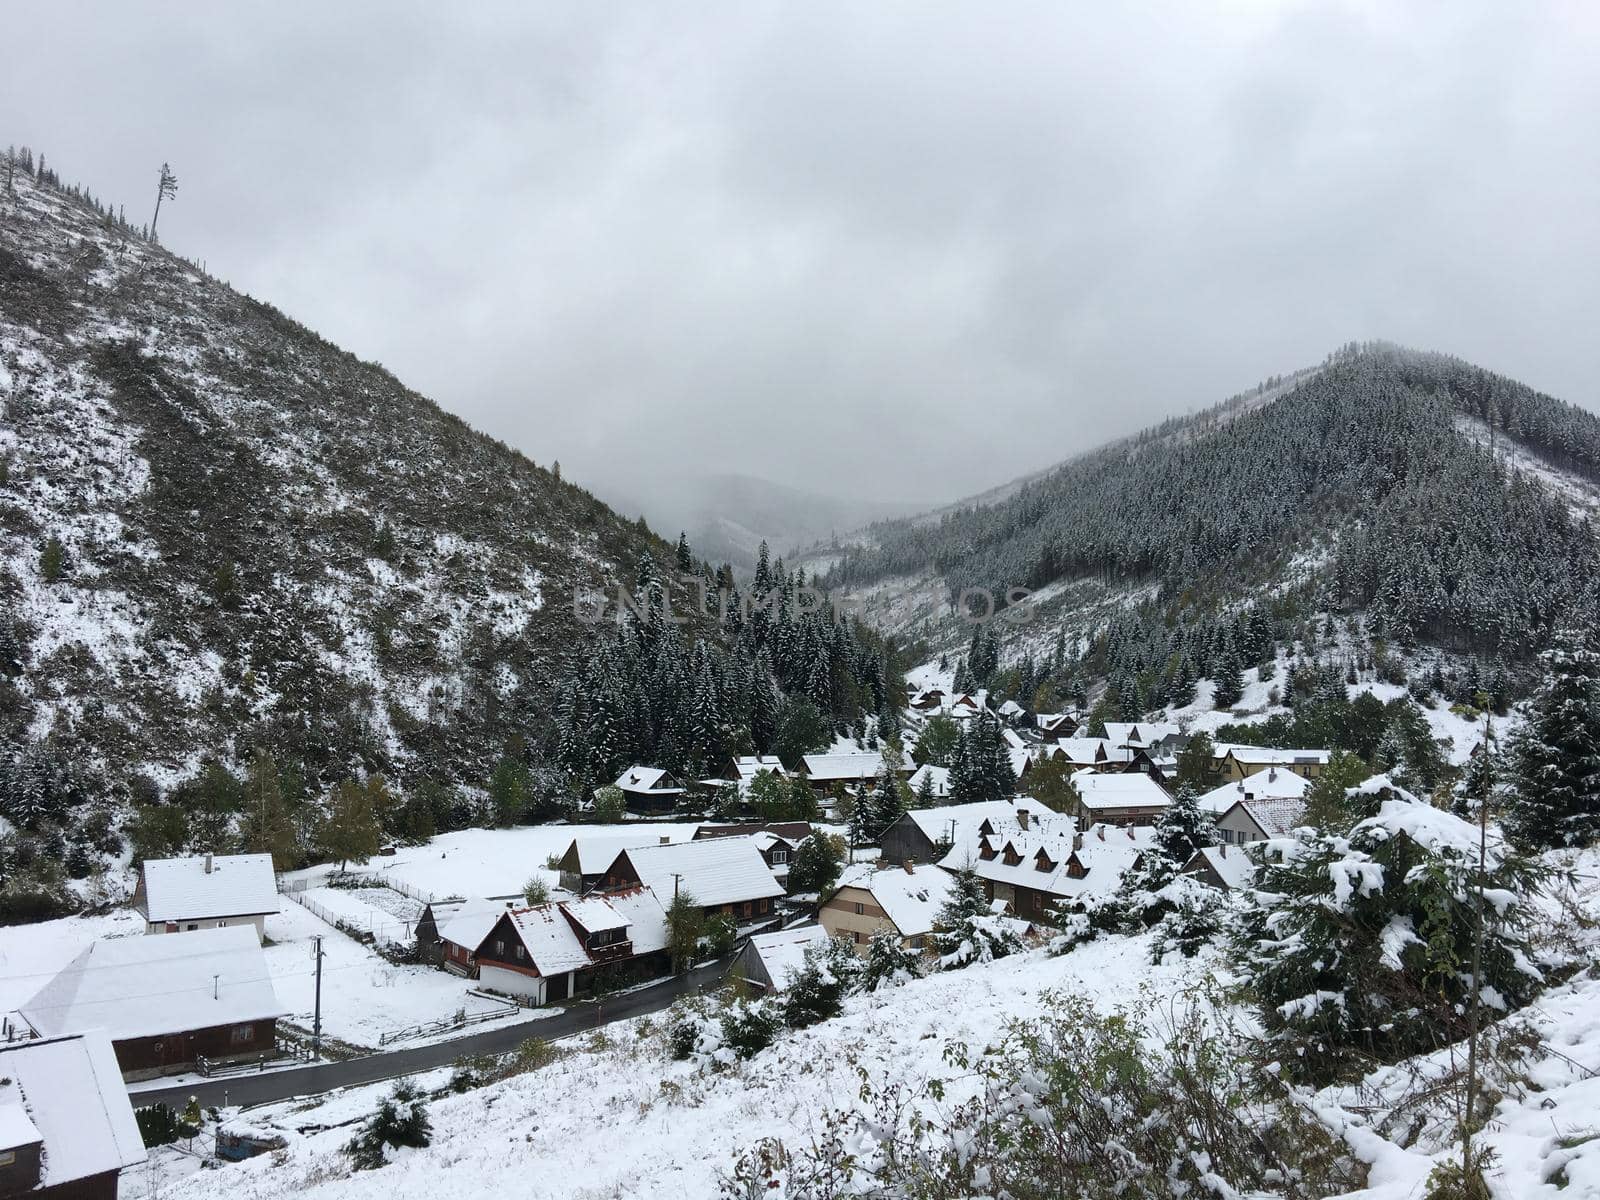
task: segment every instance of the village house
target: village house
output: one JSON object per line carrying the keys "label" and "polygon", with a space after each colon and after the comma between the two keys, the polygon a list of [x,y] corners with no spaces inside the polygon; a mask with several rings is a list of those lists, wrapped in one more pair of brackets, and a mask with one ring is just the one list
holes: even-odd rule
{"label": "village house", "polygon": [[233,926],[155,937],[100,940],[89,945],[18,1011],[40,1036],[51,1037],[92,1029],[108,1031],[123,1077],[134,1080],[193,1070],[202,1057],[216,1063],[258,1059],[275,1053],[276,1021],[288,1012],[275,994],[263,951],[253,928]]}
{"label": "village house", "polygon": [[1042,734],[1052,738],[1072,738],[1077,734],[1081,723],[1079,715],[1071,712],[1037,714],[1034,719],[1035,728]]}
{"label": "village house", "polygon": [[1301,823],[1306,807],[1301,798],[1264,798],[1238,800],[1215,821],[1217,831],[1224,844],[1240,845],[1286,836]]}
{"label": "village house", "polygon": [[623,793],[627,810],[640,815],[655,815],[672,812],[687,791],[677,779],[662,768],[635,765],[622,773],[613,784]]}
{"label": "village house", "polygon": [[760,992],[772,993],[784,991],[796,973],[803,967],[805,951],[810,945],[823,944],[829,935],[820,925],[808,925],[795,928],[754,935],[747,940],[734,961],[732,973]]}
{"label": "village house", "polygon": [[557,862],[558,882],[561,889],[581,896],[599,885],[605,872],[621,850],[671,841],[668,836],[654,833],[625,834],[624,833],[576,837]]}
{"label": "village house", "polygon": [[842,938],[851,943],[857,954],[864,957],[874,933],[885,928],[894,932],[908,950],[926,950],[939,913],[950,895],[953,879],[947,870],[907,862],[900,866],[877,868],[867,864],[855,864],[846,868],[833,892],[820,904],[817,920],[828,936]]}
{"label": "village house", "polygon": [[665,914],[655,897],[643,889],[635,888],[528,907],[513,908],[500,913],[474,953],[479,982],[485,989],[527,1000],[536,1006],[564,1000],[592,990],[600,975],[617,985],[662,975],[670,969]]}
{"label": "village house", "polygon": [[279,912],[278,889],[270,854],[209,855],[144,861],[140,866],[132,903],[145,919],[147,934],[165,934],[248,924],[255,929],[258,941],[263,937],[266,916]]}
{"label": "village house", "polygon": [[620,852],[605,872],[603,883],[607,890],[643,886],[650,889],[665,909],[679,892],[688,893],[704,916],[727,915],[740,924],[769,920],[774,912],[774,901],[786,891],[766,863],[755,838],[747,836],[716,838],[634,848]]}
{"label": "village house", "polygon": [[957,844],[975,847],[979,836],[1047,821],[1056,816],[1042,804],[1028,797],[1017,797],[1010,801],[991,801],[909,810],[886,829],[880,839],[881,860],[886,864],[935,863]]}
{"label": "village house", "polygon": [[1004,904],[1014,916],[1032,923],[1048,923],[1061,904],[1091,895],[1106,896],[1118,889],[1124,876],[1153,843],[1154,831],[1146,827],[1095,825],[1083,833],[1071,833],[1065,825],[1008,833],[999,833],[980,838],[976,857],[960,847],[950,852],[940,865],[950,871],[970,868],[983,882],[987,898]]}
{"label": "village house", "polygon": [[438,926],[438,961],[445,970],[467,979],[475,979],[478,975],[476,951],[499,919],[516,902],[496,901],[480,898],[472,898],[453,905],[450,913]]}
{"label": "village house", "polygon": [[[818,792],[826,792],[837,785],[853,790],[871,787],[885,770],[885,762],[880,751],[864,751],[805,755],[801,774],[811,788]],[[909,776],[911,770],[910,766],[902,766],[901,771]]]}
{"label": "village house", "polygon": [[1071,781],[1078,798],[1072,803],[1072,814],[1082,828],[1097,823],[1119,825],[1153,825],[1171,804],[1171,798],[1164,788],[1147,774],[1139,773],[1105,774],[1087,770],[1074,773]]}
{"label": "village house", "polygon": [[47,1038],[0,1044],[0,1200],[117,1200],[119,1172],[147,1160],[144,1145],[112,1047],[103,1031],[95,1030]]}
{"label": "village house", "polygon": [[1314,782],[1326,768],[1331,756],[1331,751],[1311,749],[1279,749],[1236,744],[1220,744],[1214,747],[1214,764],[1226,781],[1237,781],[1273,768],[1290,771]]}
{"label": "village house", "polygon": [[1242,849],[1224,844],[1200,848],[1180,870],[1181,874],[1193,877],[1210,886],[1224,892],[1247,886],[1254,880],[1255,865]]}
{"label": "village house", "polygon": [[1310,786],[1310,782],[1305,776],[1273,767],[1238,780],[1226,782],[1200,795],[1197,800],[1201,808],[1219,817],[1240,800],[1302,800]]}
{"label": "village house", "polygon": [[1045,747],[1043,752],[1047,755],[1061,755],[1074,770],[1095,770],[1105,772],[1121,772],[1134,763],[1134,751],[1103,738],[1070,737],[1058,739],[1053,746]]}

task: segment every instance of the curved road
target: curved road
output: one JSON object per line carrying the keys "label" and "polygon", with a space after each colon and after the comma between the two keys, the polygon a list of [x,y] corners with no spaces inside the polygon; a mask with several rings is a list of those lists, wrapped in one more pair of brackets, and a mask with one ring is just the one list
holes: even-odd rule
{"label": "curved road", "polygon": [[721,981],[729,964],[726,960],[700,966],[689,972],[640,989],[574,1005],[544,1019],[499,1025],[454,1039],[348,1059],[207,1080],[162,1089],[133,1092],[130,1097],[137,1108],[163,1102],[180,1109],[192,1095],[204,1106],[255,1105],[305,1095],[314,1095],[347,1086],[366,1084],[446,1066],[463,1056],[504,1053],[532,1036],[553,1040],[585,1032],[602,1025],[663,1010],[681,996]]}

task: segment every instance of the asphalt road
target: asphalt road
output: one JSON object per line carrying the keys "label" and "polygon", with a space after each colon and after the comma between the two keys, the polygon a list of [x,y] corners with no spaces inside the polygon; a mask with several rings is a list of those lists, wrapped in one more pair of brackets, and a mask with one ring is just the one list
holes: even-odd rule
{"label": "asphalt road", "polygon": [[719,961],[645,988],[575,1005],[544,1019],[498,1025],[454,1039],[349,1059],[202,1081],[164,1089],[134,1092],[131,1097],[137,1108],[163,1102],[180,1109],[192,1095],[204,1106],[255,1105],[408,1075],[449,1065],[462,1056],[508,1052],[530,1036],[553,1040],[585,1032],[605,1024],[663,1010],[681,996],[721,982],[730,963]]}

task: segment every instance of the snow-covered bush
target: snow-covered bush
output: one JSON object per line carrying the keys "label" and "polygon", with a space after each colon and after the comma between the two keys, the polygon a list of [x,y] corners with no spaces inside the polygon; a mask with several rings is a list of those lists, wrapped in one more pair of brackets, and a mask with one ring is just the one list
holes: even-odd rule
{"label": "snow-covered bush", "polygon": [[[1375,815],[1356,823],[1343,835],[1302,830],[1300,838],[1265,842],[1255,887],[1246,899],[1234,937],[1236,962],[1255,995],[1265,1025],[1292,1077],[1322,1081],[1457,1040],[1466,1034],[1476,907],[1479,832],[1476,826],[1421,802],[1378,776],[1359,790],[1381,798]],[[1541,886],[1542,870],[1492,836],[1485,859],[1481,998],[1487,1009],[1500,1014],[1526,1003],[1542,983],[1529,948],[1530,901]]]}
{"label": "snow-covered bush", "polygon": [[394,1158],[394,1151],[405,1148],[421,1148],[430,1144],[432,1133],[431,1125],[421,1093],[408,1081],[401,1081],[389,1097],[385,1098],[357,1135],[345,1148],[357,1170],[377,1169]]}
{"label": "snow-covered bush", "polygon": [[835,937],[805,947],[803,965],[791,978],[781,1000],[784,1020],[790,1028],[803,1028],[838,1015],[845,996],[858,989],[862,974],[862,963],[847,942]]}
{"label": "snow-covered bush", "polygon": [[1360,1186],[1363,1168],[1281,1079],[1239,1049],[1249,1042],[1211,1007],[1191,1007],[1151,1022],[1136,1013],[1105,1016],[1088,1000],[1047,995],[1044,1017],[1010,1023],[996,1044],[977,1051],[959,1043],[945,1048],[953,1079],[930,1079],[919,1087],[863,1085],[858,1106],[825,1115],[802,1146],[767,1139],[742,1154],[725,1181],[724,1194],[807,1200],[845,1196],[1099,1198],[1272,1195],[1307,1199]]}
{"label": "snow-covered bush", "polygon": [[723,1045],[737,1057],[743,1059],[750,1058],[772,1044],[784,1026],[784,1013],[775,1002],[765,999],[735,1001],[722,1013],[721,1026]]}

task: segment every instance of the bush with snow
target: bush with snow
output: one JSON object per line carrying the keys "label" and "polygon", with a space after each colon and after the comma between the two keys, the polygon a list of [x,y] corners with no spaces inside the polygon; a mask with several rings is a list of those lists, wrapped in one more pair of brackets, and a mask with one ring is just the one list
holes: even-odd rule
{"label": "bush with snow", "polygon": [[[1376,813],[1337,835],[1301,830],[1299,838],[1265,842],[1255,887],[1246,899],[1234,936],[1236,962],[1255,996],[1264,1024],[1292,1077],[1323,1081],[1460,1039],[1467,1031],[1477,900],[1479,833],[1477,827],[1419,801],[1379,776],[1360,789],[1379,800]],[[1529,944],[1532,900],[1542,885],[1541,868],[1491,836],[1484,869],[1482,1002],[1492,1012],[1503,1013],[1524,1004],[1542,984]]]}
{"label": "bush with snow", "polygon": [[784,1021],[791,1028],[803,1028],[838,1015],[846,996],[859,988],[862,972],[862,962],[843,939],[829,938],[805,947],[802,966],[791,978],[781,998]]}
{"label": "bush with snow", "polygon": [[422,1094],[408,1081],[402,1081],[367,1120],[362,1129],[345,1148],[356,1170],[377,1169],[393,1159],[397,1151],[426,1147],[431,1143],[432,1129]]}

